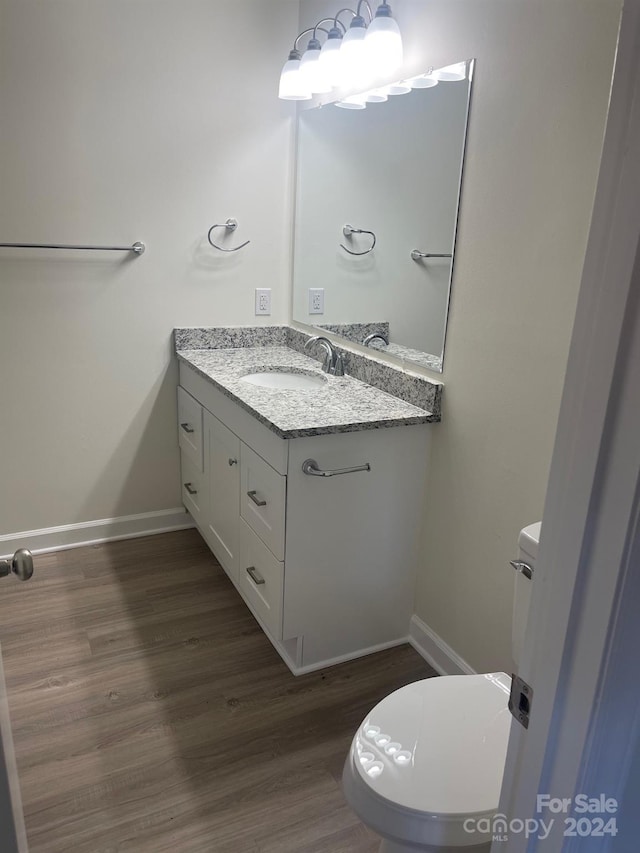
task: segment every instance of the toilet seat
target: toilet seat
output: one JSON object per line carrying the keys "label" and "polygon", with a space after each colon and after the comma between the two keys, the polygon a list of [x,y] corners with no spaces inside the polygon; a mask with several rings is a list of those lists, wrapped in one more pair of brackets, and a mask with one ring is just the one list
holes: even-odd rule
{"label": "toilet seat", "polygon": [[356,732],[345,767],[344,782],[345,793],[353,808],[370,827],[384,836],[423,845],[460,847],[477,845],[491,837],[465,831],[465,820],[493,816],[497,811],[504,768],[511,717],[507,707],[511,679],[505,673],[490,673],[484,675],[435,677],[410,684],[389,695],[374,707]]}

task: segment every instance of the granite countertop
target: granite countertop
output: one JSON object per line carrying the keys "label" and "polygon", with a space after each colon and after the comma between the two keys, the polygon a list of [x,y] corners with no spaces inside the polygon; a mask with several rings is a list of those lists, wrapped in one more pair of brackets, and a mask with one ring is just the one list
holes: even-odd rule
{"label": "granite countertop", "polygon": [[[438,418],[428,411],[402,400],[350,376],[334,377],[323,373],[317,361],[287,346],[257,346],[247,347],[208,349],[177,349],[177,358],[210,381],[216,388],[253,415],[281,438],[291,438],[433,422]],[[287,390],[259,387],[242,380],[247,374],[282,368],[327,379],[323,386],[307,390]]]}

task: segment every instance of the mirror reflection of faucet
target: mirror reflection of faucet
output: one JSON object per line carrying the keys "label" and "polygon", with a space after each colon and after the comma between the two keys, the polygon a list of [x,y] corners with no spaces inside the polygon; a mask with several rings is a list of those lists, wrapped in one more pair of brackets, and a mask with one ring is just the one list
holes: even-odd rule
{"label": "mirror reflection of faucet", "polygon": [[[375,332],[368,335],[364,338],[362,343],[366,347],[370,347],[373,341],[377,339],[383,342],[385,346],[389,346],[389,340],[383,333]],[[380,347],[375,347],[373,348],[377,349]]]}

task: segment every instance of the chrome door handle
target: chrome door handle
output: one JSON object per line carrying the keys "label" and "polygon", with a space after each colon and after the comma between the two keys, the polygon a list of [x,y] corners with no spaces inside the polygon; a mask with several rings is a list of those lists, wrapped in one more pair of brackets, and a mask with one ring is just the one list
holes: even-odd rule
{"label": "chrome door handle", "polygon": [[190,434],[195,432],[195,429],[191,427],[189,423],[185,423],[181,423],[180,425],[181,427],[185,432]]}
{"label": "chrome door handle", "polygon": [[364,471],[370,471],[372,466],[368,463],[358,466],[340,469],[326,470],[319,469],[316,461],[312,459],[308,459],[303,462],[302,468],[303,474],[319,477],[332,477],[338,475]]}
{"label": "chrome door handle", "polygon": [[190,495],[197,495],[197,490],[192,488],[192,484],[190,482],[188,483],[184,483],[184,486],[187,491]]}
{"label": "chrome door handle", "polygon": [[254,566],[249,566],[246,570],[250,577],[256,585],[262,585],[266,583],[265,579],[261,576]]}
{"label": "chrome door handle", "polygon": [[0,577],[4,577],[12,573],[16,575],[21,581],[29,580],[33,574],[33,560],[31,552],[26,549],[18,549],[11,560],[0,560]]}
{"label": "chrome door handle", "polygon": [[267,502],[256,497],[257,490],[252,490],[247,492],[247,496],[253,501],[255,505],[260,506],[265,506]]}

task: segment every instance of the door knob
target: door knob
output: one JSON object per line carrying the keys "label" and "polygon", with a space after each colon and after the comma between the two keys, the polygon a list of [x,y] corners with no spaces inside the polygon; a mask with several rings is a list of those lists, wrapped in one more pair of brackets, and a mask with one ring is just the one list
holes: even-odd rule
{"label": "door knob", "polygon": [[20,580],[25,581],[31,578],[33,574],[33,558],[31,552],[26,549],[18,549],[11,560],[0,560],[0,577],[4,577],[13,572]]}

